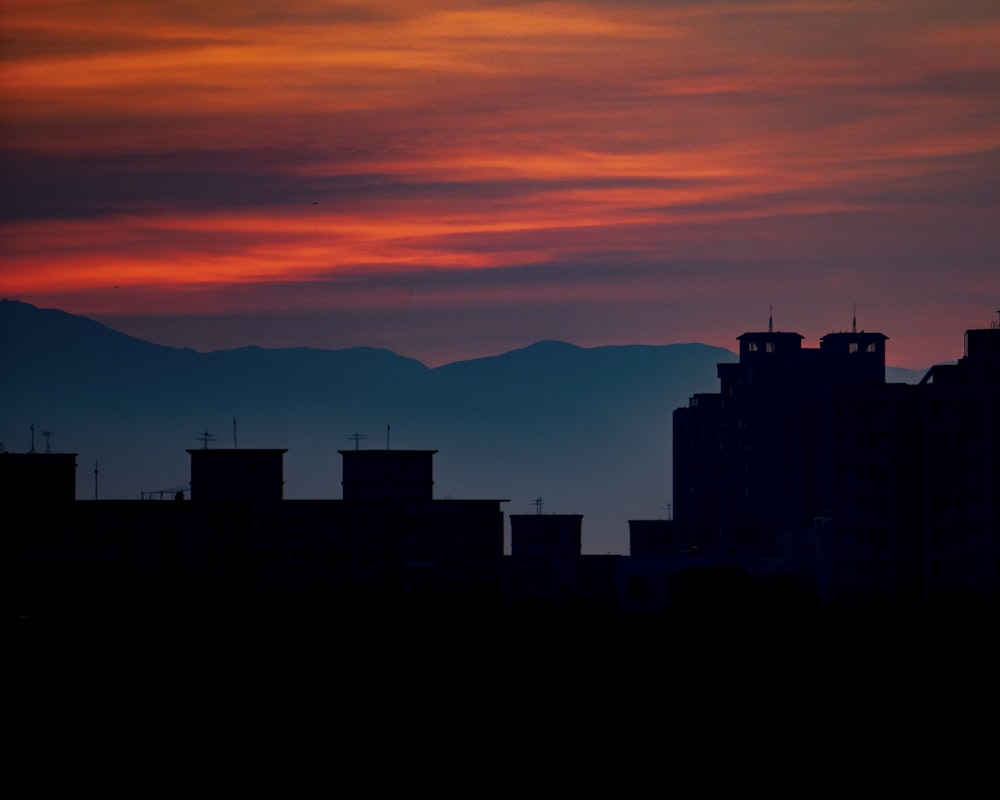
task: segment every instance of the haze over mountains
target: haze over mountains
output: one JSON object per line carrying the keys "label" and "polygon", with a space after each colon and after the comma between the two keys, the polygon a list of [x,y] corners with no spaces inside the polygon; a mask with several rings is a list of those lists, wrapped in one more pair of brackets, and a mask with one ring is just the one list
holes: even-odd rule
{"label": "haze over mountains", "polygon": [[[0,303],[0,441],[7,450],[23,452],[31,448],[30,424],[35,423],[35,449],[78,453],[77,498],[94,498],[96,461],[99,497],[133,499],[145,492],[186,487],[190,476],[187,449],[203,446],[198,436],[206,431],[218,437],[210,446],[233,447],[233,417],[239,447],[285,448],[285,498],[341,498],[340,449],[354,448],[353,433],[366,434],[362,448],[435,449],[435,497],[506,498],[506,514],[532,513],[539,496],[545,512],[583,514],[584,553],[628,552],[628,519],[665,517],[671,500],[672,412],[694,393],[718,391],[716,364],[737,359],[731,351],[700,344],[584,348],[548,340],[501,355],[431,367],[384,350],[361,347],[342,350],[244,348],[203,353],[153,344],[117,332],[89,319],[4,299]],[[888,368],[888,380],[915,382],[924,373]]]}

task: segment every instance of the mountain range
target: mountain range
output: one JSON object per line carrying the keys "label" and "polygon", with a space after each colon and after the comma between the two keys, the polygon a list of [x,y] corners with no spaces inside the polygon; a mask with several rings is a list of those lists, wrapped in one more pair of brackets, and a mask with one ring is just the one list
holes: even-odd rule
{"label": "mountain range", "polygon": [[[504,498],[507,514],[535,513],[539,497],[542,512],[583,514],[584,553],[627,553],[629,519],[667,517],[671,500],[672,413],[695,393],[718,391],[716,364],[737,360],[733,351],[701,344],[637,345],[584,348],[558,341],[542,341],[519,350],[433,368],[383,349],[244,348],[206,352],[162,346],[121,334],[87,318],[6,299],[0,302],[0,443],[8,451],[70,452],[78,453],[77,498],[138,499],[143,493],[187,487],[190,447],[224,447],[285,448],[285,498],[341,498],[339,449],[362,448],[435,449],[435,497]],[[914,383],[924,373],[888,367],[888,380]]]}

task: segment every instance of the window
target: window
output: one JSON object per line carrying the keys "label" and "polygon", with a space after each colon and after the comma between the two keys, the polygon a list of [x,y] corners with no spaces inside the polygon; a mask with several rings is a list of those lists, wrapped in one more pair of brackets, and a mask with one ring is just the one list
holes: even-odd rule
{"label": "window", "polygon": [[758,349],[757,343],[753,342],[749,342],[747,348],[749,352],[756,352]]}
{"label": "window", "polygon": [[865,352],[872,353],[876,352],[876,347],[874,342],[867,344]]}
{"label": "window", "polygon": [[857,353],[859,349],[859,346],[857,342],[850,342],[849,345],[849,353]]}
{"label": "window", "polygon": [[773,342],[768,342],[766,345],[766,351],[767,353],[771,353],[775,352],[775,346]]}

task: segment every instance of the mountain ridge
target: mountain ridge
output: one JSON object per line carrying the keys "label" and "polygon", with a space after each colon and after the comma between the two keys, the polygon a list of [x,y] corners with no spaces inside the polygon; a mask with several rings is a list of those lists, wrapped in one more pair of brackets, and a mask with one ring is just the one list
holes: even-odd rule
{"label": "mountain ridge", "polygon": [[[258,353],[382,354],[418,365],[429,371],[447,370],[458,365],[483,362],[523,354],[535,353],[544,350],[552,350],[593,352],[688,347],[706,348],[724,353],[734,354],[731,350],[698,342],[678,342],[665,345],[654,345],[638,343],[584,346],[558,339],[542,339],[519,348],[494,354],[456,360],[432,367],[417,359],[397,353],[391,349],[371,346],[354,346],[342,348],[320,348],[307,345],[272,347],[250,344],[212,350],[198,350],[188,347],[176,347],[157,343],[127,334],[83,315],[75,315],[56,308],[42,308],[12,298],[0,298],[0,334],[4,334],[4,326],[9,325],[13,308],[22,320],[29,309],[51,319],[76,320],[120,339],[166,351],[211,356],[241,356]],[[932,365],[918,370],[888,365],[887,378],[891,373],[900,376],[900,382],[918,381]],[[11,337],[0,337],[0,348],[5,338],[10,341]]]}

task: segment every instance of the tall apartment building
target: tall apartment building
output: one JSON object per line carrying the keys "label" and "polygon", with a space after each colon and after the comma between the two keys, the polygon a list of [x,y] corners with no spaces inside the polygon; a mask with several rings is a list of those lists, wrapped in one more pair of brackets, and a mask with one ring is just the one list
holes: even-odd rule
{"label": "tall apartment building", "polygon": [[920,383],[923,467],[922,472],[921,514],[924,551],[924,588],[929,595],[951,595],[968,591],[997,594],[1000,589],[1000,323],[989,328],[966,331],[964,356],[956,363],[934,366]]}
{"label": "tall apartment building", "polygon": [[919,600],[945,593],[995,594],[1000,586],[1000,326],[966,332],[966,355],[955,364],[933,367],[918,386],[885,383],[885,335],[856,330],[826,334],[817,348],[803,348],[800,334],[773,331],[739,335],[739,363],[719,364],[720,393],[693,395],[688,406],[674,411],[674,506],[677,525],[690,544],[721,558],[777,553],[791,541],[818,543],[813,570],[828,601]]}

